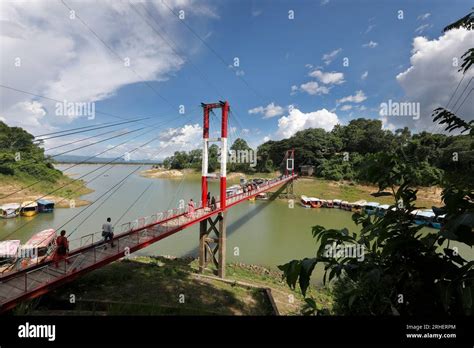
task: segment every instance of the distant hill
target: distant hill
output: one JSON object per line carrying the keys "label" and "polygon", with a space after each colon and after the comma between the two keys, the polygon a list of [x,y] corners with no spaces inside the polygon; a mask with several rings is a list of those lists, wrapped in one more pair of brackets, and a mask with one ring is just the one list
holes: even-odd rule
{"label": "distant hill", "polygon": [[91,156],[64,155],[63,155],[54,158],[54,161],[58,163],[83,163],[81,162],[88,163],[105,163],[113,161],[113,163],[116,164],[161,164],[163,161],[154,160],[156,161],[150,160],[131,160],[127,161],[124,159],[118,159],[114,161],[114,158],[104,158],[96,157],[89,159]]}

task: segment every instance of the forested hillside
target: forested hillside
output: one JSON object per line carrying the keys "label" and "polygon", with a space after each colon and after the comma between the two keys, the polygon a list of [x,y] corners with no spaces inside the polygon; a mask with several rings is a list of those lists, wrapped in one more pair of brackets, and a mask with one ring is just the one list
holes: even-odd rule
{"label": "forested hillside", "polygon": [[[401,155],[405,160],[403,164],[396,163],[398,171],[409,171],[416,185],[427,186],[438,184],[443,178],[444,173],[469,171],[474,161],[474,140],[467,135],[455,135],[433,134],[426,132],[412,134],[408,128],[400,129],[394,132],[382,129],[382,121],[360,118],[351,121],[346,125],[338,125],[330,132],[320,129],[308,129],[298,132],[292,137],[278,141],[268,141],[258,147],[258,160],[255,168],[246,165],[231,165],[229,170],[268,172],[280,168],[286,150],[295,148],[295,163],[297,168],[301,165],[314,165],[316,177],[332,180],[345,180],[368,183],[379,183],[387,169],[392,169],[390,159],[395,155]],[[201,168],[201,150],[194,150],[188,153],[179,152],[165,160],[164,165],[172,169]],[[210,170],[217,168],[217,145],[210,148]],[[238,138],[231,149],[246,149],[249,145],[244,141]]]}

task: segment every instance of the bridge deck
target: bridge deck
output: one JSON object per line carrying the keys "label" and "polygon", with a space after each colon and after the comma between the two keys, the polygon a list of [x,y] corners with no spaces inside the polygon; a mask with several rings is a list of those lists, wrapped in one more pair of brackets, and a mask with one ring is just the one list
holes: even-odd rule
{"label": "bridge deck", "polygon": [[[71,251],[67,259],[68,262],[61,261],[58,268],[54,267],[53,261],[49,261],[20,270],[8,273],[0,277],[0,312],[10,309],[22,300],[34,298],[50,291],[60,285],[121,258],[130,253],[137,251],[220,212],[220,203],[217,201],[217,209],[212,211],[207,207],[196,209],[193,215],[189,216],[184,210],[176,209],[146,217],[140,218],[132,222],[122,225],[122,232],[116,234],[114,238],[114,248],[109,244],[104,247],[100,233],[89,234],[69,243]],[[294,179],[296,175],[272,180],[253,191],[228,197],[226,209]],[[77,247],[73,250],[74,243]]]}

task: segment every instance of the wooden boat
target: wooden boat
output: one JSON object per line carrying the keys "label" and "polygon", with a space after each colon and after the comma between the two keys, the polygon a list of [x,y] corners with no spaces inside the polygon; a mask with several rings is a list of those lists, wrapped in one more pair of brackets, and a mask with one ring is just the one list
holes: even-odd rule
{"label": "wooden boat", "polygon": [[56,231],[53,229],[47,229],[33,235],[21,248],[21,254],[23,258],[22,263],[22,268],[27,267],[30,265],[41,263],[46,261],[51,258],[53,254],[55,249]]}
{"label": "wooden boat", "polygon": [[352,204],[354,204],[347,201],[342,201],[341,204],[341,208],[345,210],[350,211],[352,210]]}
{"label": "wooden boat", "polygon": [[18,252],[20,245],[20,240],[8,240],[0,242],[0,275],[10,271],[13,269],[18,259]]}
{"label": "wooden boat", "polygon": [[418,225],[422,225],[431,226],[432,222],[434,221],[435,215],[433,211],[431,210],[416,210],[412,212],[412,213],[414,217],[414,223]]}
{"label": "wooden boat", "polygon": [[368,201],[362,200],[357,201],[352,203],[351,211],[354,212],[362,212],[363,208],[367,202]]}
{"label": "wooden boat", "polygon": [[364,209],[365,213],[368,215],[372,215],[376,214],[377,207],[380,205],[378,202],[369,202],[365,204]]}
{"label": "wooden boat", "polygon": [[322,205],[322,201],[319,199],[314,197],[310,197],[309,200],[310,200],[310,204],[312,208],[320,208]]}
{"label": "wooden boat", "polygon": [[310,199],[306,196],[302,195],[300,199],[300,204],[305,208],[311,208],[311,204]]}
{"label": "wooden boat", "polygon": [[36,215],[38,212],[38,206],[37,202],[33,202],[29,201],[31,202],[23,202],[20,209],[20,213],[22,216],[26,216],[28,217]]}
{"label": "wooden boat", "polygon": [[384,204],[385,205],[380,205],[376,208],[376,212],[375,214],[380,217],[384,216],[385,215],[387,210],[389,209],[390,205]]}
{"label": "wooden boat", "polygon": [[53,212],[55,205],[54,201],[52,201],[44,199],[39,199],[41,200],[37,200],[38,208],[38,212],[41,213],[48,213]]}
{"label": "wooden boat", "polygon": [[3,218],[12,218],[17,217],[20,213],[20,211],[21,205],[17,203],[10,203],[0,206],[0,217]]}
{"label": "wooden boat", "polygon": [[334,199],[333,202],[333,207],[336,208],[340,209],[341,207],[341,203],[342,201],[338,199]]}
{"label": "wooden boat", "polygon": [[333,200],[326,200],[323,202],[323,206],[327,208],[332,208],[334,207],[334,203]]}

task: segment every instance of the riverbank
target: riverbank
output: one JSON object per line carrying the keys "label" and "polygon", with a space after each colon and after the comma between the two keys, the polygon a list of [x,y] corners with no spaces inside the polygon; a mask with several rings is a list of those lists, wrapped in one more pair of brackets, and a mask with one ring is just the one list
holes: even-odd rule
{"label": "riverbank", "polygon": [[[227,275],[225,282],[216,279],[209,270],[203,275],[199,274],[197,260],[189,258],[149,257],[136,257],[118,261],[90,273],[37,300],[30,302],[30,307],[24,306],[15,310],[15,314],[44,315],[78,315],[82,314],[95,315],[275,315],[274,307],[282,315],[300,315],[305,303],[299,290],[292,291],[282,279],[281,273],[257,265],[229,264],[226,269]],[[312,287],[310,293],[322,308],[327,309],[330,313],[332,306],[332,300],[328,290]],[[266,289],[270,289],[273,302],[269,299]],[[71,294],[75,295],[75,304],[70,303]]]}
{"label": "riverbank", "polygon": [[[297,197],[303,195],[315,197],[328,200],[337,199],[346,200],[350,202],[359,200],[374,201],[384,204],[394,204],[394,199],[391,192],[387,190],[378,194],[378,187],[371,185],[365,185],[344,181],[334,181],[326,180],[314,177],[299,177],[294,184],[294,192]],[[194,178],[200,178],[201,173],[191,169],[179,170],[152,169],[140,172],[141,176],[149,178],[181,178],[184,176],[189,179]],[[422,207],[431,208],[432,205],[441,206],[441,192],[443,190],[439,187],[419,187],[417,195],[417,206]],[[247,174],[243,173],[234,172],[227,174],[227,182],[229,185],[238,184],[241,178],[249,179],[256,178],[271,178],[279,176],[280,172]]]}
{"label": "riverbank", "polygon": [[[26,178],[14,177],[0,174],[0,197],[5,197],[0,199],[0,205],[13,202],[20,203],[28,201],[34,201],[40,198],[51,200],[55,202],[57,208],[70,208],[70,200],[74,199],[75,207],[87,205],[91,203],[78,197],[94,191],[88,188],[82,180],[75,181],[69,177],[65,176],[53,183],[48,181],[42,181],[35,183],[39,180],[32,178]],[[52,194],[47,194],[52,191],[56,191]]]}

